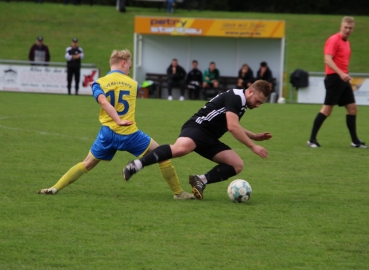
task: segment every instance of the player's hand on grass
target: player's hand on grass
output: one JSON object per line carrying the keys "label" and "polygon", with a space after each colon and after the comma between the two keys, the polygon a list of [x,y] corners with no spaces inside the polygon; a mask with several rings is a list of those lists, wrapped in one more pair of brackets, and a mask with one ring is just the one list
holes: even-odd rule
{"label": "player's hand on grass", "polygon": [[122,120],[116,123],[120,126],[129,126],[133,124],[133,122],[131,121],[126,120]]}
{"label": "player's hand on grass", "polygon": [[254,153],[258,155],[262,158],[266,158],[268,157],[268,153],[266,149],[264,147],[257,145],[253,146],[251,149]]}
{"label": "player's hand on grass", "polygon": [[268,140],[271,138],[272,138],[272,134],[271,134],[268,132],[263,132],[265,133],[261,133],[255,134],[254,139],[255,141],[259,141]]}

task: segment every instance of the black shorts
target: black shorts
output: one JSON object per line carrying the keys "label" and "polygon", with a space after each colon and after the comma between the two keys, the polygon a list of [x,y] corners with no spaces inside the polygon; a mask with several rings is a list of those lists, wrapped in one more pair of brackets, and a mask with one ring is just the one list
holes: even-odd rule
{"label": "black shorts", "polygon": [[186,137],[190,138],[195,142],[196,146],[194,151],[203,157],[212,160],[215,155],[223,151],[232,149],[229,146],[221,142],[217,139],[207,134],[200,128],[189,126],[183,126],[179,137]]}
{"label": "black shorts", "polygon": [[331,74],[326,76],[324,82],[326,90],[326,94],[325,98],[324,105],[331,105],[331,106],[335,105],[344,106],[348,104],[355,103],[355,99],[351,85],[349,82],[344,82],[340,77],[338,74]]}

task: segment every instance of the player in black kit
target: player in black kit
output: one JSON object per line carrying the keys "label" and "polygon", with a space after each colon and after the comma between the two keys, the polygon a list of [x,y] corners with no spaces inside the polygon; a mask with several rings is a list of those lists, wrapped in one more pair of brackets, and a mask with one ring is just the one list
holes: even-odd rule
{"label": "player in black kit", "polygon": [[183,125],[180,135],[173,145],[162,145],[140,159],[129,162],[123,170],[124,179],[128,182],[131,176],[146,166],[166,160],[186,155],[193,151],[217,164],[213,169],[202,175],[190,175],[189,180],[194,194],[197,199],[203,199],[203,191],[206,185],[226,180],[229,178],[238,174],[242,171],[244,164],[238,154],[227,145],[218,140],[228,131],[238,140],[262,158],[268,158],[268,153],[264,147],[255,144],[252,140],[256,141],[269,140],[272,136],[270,133],[266,132],[256,134],[243,128],[239,123],[241,118],[247,109],[252,109],[257,108],[264,103],[270,92],[269,82],[262,80],[258,80],[246,89],[231,89],[216,96],[208,102]]}
{"label": "player in black kit", "polygon": [[78,46],[78,39],[73,37],[72,41],[72,45],[66,48],[66,51],[65,58],[67,61],[67,83],[68,93],[70,96],[71,92],[71,85],[73,76],[74,76],[75,82],[75,94],[78,95],[80,77],[81,59],[83,59],[84,55],[84,53],[82,48]]}

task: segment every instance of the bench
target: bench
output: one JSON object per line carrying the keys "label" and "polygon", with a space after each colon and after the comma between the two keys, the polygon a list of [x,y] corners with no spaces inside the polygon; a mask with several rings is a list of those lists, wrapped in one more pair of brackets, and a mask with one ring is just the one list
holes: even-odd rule
{"label": "bench", "polygon": [[[146,73],[146,75],[145,80],[149,80],[154,82],[155,84],[155,95],[153,95],[157,98],[162,98],[163,90],[164,89],[166,89],[168,85],[167,80],[167,76],[166,74],[156,73]],[[237,84],[237,77],[227,76],[221,76],[220,79],[219,84],[220,86],[219,91],[222,92],[231,88],[235,88]],[[215,96],[215,90],[213,89],[205,89],[207,90],[203,91],[203,95],[204,99],[209,99]]]}
{"label": "bench", "polygon": [[[202,97],[205,101],[210,99],[219,93],[223,92],[229,89],[237,88],[237,84],[238,78],[237,76],[220,76],[219,83],[219,89],[203,89],[202,92]],[[164,95],[163,89],[166,89],[168,85],[167,80],[167,76],[166,74],[158,73],[146,73],[146,75],[145,80],[149,80],[154,82],[155,84],[155,93],[152,97],[159,98],[166,98],[165,93]],[[273,81],[276,81],[275,77]],[[173,94],[174,92],[175,88],[174,90],[173,88]]]}

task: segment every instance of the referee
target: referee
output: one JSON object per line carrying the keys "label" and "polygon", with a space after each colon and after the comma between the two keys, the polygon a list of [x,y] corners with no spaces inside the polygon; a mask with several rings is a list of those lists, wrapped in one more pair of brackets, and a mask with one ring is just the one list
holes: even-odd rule
{"label": "referee", "polygon": [[352,141],[350,146],[357,148],[369,148],[358,137],[356,131],[356,120],[357,108],[355,99],[350,82],[351,78],[349,74],[348,67],[351,53],[350,44],[348,40],[349,37],[353,31],[355,22],[353,17],[344,17],[341,23],[340,32],[337,33],[329,37],[324,46],[324,54],[325,70],[326,76],[324,82],[326,90],[326,94],[324,104],[314,121],[310,138],[306,146],[313,148],[321,147],[316,138],[316,137],[319,130],[326,118],[332,113],[334,105],[345,106],[346,110],[346,122]]}
{"label": "referee", "polygon": [[67,61],[67,84],[68,92],[69,96],[71,93],[71,85],[73,76],[74,76],[75,82],[75,94],[78,95],[78,93],[80,77],[81,59],[83,59],[84,55],[83,50],[82,48],[78,46],[78,39],[73,37],[72,41],[72,45],[66,48],[66,52],[65,57]]}

